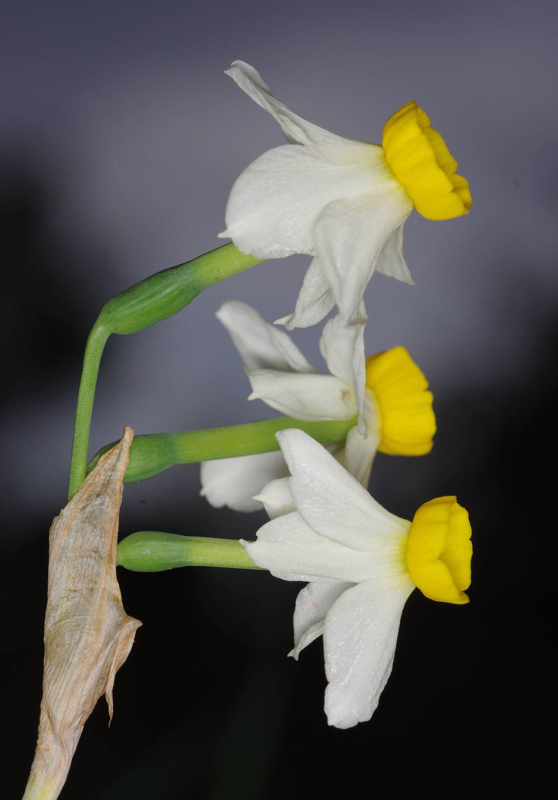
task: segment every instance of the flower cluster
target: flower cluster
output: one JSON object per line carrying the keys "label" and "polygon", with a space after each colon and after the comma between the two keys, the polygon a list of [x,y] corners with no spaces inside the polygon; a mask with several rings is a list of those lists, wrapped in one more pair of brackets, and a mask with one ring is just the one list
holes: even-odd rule
{"label": "flower cluster", "polygon": [[[403,225],[414,208],[427,219],[442,220],[468,214],[472,202],[467,180],[456,174],[457,163],[424,111],[414,102],[407,103],[386,121],[381,145],[342,138],[307,121],[275,99],[255,69],[237,60],[227,72],[241,89],[277,121],[289,143],[262,154],[237,178],[228,200],[225,232],[241,252],[262,259],[301,253],[312,257],[294,311],[271,325],[245,303],[227,301],[217,313],[239,352],[253,391],[249,399],[260,399],[270,407],[301,421],[355,420],[344,442],[324,448],[299,429],[277,433],[281,451],[202,464],[202,492],[212,504],[249,512],[264,506],[271,520],[257,532],[257,542],[243,542],[252,560],[281,579],[308,582],[298,596],[294,617],[294,658],[315,639],[323,634],[327,679],[325,708],[330,724],[345,729],[371,717],[391,671],[400,617],[406,600],[416,586],[433,601],[467,604],[472,550],[467,512],[451,497],[441,497],[422,505],[411,522],[394,516],[373,500],[366,489],[375,452],[418,457],[431,451],[436,425],[426,377],[401,345],[365,359],[363,332],[367,319],[363,296],[374,271],[414,284],[403,255]],[[320,323],[336,306],[337,312],[324,326],[319,346],[330,374],[316,371],[277,323],[290,330]]]}
{"label": "flower cluster", "polygon": [[[415,588],[434,601],[460,605],[468,603],[472,552],[469,516],[453,496],[438,497],[422,505],[410,521],[397,517],[378,504],[366,490],[377,451],[393,456],[423,456],[431,451],[436,424],[427,378],[401,344],[365,358],[364,329],[368,320],[363,296],[374,271],[413,285],[403,254],[403,225],[414,208],[427,219],[444,220],[467,214],[472,204],[467,180],[456,174],[457,163],[424,111],[411,101],[386,121],[381,145],[346,139],[313,125],[276,100],[256,70],[237,60],[228,72],[238,86],[278,122],[289,143],[262,154],[239,176],[230,193],[223,236],[233,243],[140,281],[105,304],[88,338],[77,404],[68,503],[51,527],[48,602],[45,621],[45,663],[38,745],[24,798],[56,798],[63,787],[83,726],[101,693],[105,692],[111,717],[114,675],[129,653],[139,623],[124,613],[115,571],[117,563],[135,571],[155,571],[186,565],[268,569],[276,578],[307,583],[298,595],[294,615],[294,657],[322,635],[327,676],[325,708],[329,724],[344,729],[371,718],[392,669],[400,620],[406,600]],[[204,288],[269,258],[281,258],[296,253],[312,256],[294,311],[271,325],[247,304],[229,300],[217,313],[242,358],[252,390],[249,400],[259,399],[287,418],[222,429],[138,436],[128,427],[121,442],[101,449],[87,468],[88,440],[98,364],[109,334],[133,334],[180,311]],[[204,460],[201,469],[202,492],[211,504],[246,511],[265,509],[270,519],[251,541],[182,536],[158,531],[139,531],[117,546],[118,518],[124,482],[147,479],[177,464]],[[278,323],[290,330],[320,323],[335,307],[336,311],[323,327],[319,347],[329,372],[317,372]]]}

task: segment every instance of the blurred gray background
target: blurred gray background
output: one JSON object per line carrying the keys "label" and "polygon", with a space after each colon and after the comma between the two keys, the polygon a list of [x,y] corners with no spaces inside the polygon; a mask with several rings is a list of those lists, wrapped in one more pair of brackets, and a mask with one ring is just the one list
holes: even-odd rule
{"label": "blurred gray background", "polygon": [[[558,237],[556,52],[558,8],[554,2],[307,2],[171,2],[9,2],[0,11],[2,105],[0,168],[4,253],[1,311],[3,390],[1,404],[3,462],[1,551],[5,570],[4,628],[5,710],[17,749],[12,796],[21,791],[32,756],[40,696],[41,632],[46,582],[46,536],[51,519],[64,504],[81,355],[89,329],[105,300],[152,273],[218,247],[228,193],[237,175],[260,153],[284,142],[278,126],[222,73],[234,58],[254,64],[279,99],[323,128],[354,138],[379,142],[386,117],[412,98],[426,110],[470,181],[474,203],[470,216],[440,224],[413,214],[406,226],[405,249],[415,288],[375,275],[365,296],[370,319],[366,334],[368,353],[403,343],[426,372],[435,395],[440,426],[436,449],[425,461],[378,458],[371,483],[379,499],[402,516],[431,496],[456,492],[477,509],[476,539],[479,620],[415,601],[417,619],[406,625],[411,677],[421,663],[426,683],[449,652],[468,683],[444,689],[434,707],[403,676],[370,725],[344,735],[327,730],[320,708],[324,682],[318,644],[304,666],[286,662],[295,588],[260,576],[177,573],[159,576],[123,575],[125,608],[147,623],[116,685],[116,722],[107,734],[103,709],[89,722],[67,790],[67,798],[303,796],[329,751],[344,754],[338,770],[362,779],[350,756],[396,740],[403,725],[424,729],[425,715],[443,725],[448,703],[469,708],[469,742],[502,725],[503,704],[482,723],[470,709],[486,709],[486,653],[493,647],[490,675],[514,661],[494,631],[516,630],[501,597],[526,577],[521,568],[530,557],[519,518],[532,525],[531,500],[541,488],[536,479],[555,432],[554,421]],[[250,302],[270,321],[292,310],[309,258],[294,257],[262,264],[201,294],[183,313],[137,335],[111,338],[103,361],[92,425],[91,454],[130,425],[139,433],[182,430],[238,423],[271,415],[263,405],[245,404],[249,388],[235,349],[213,314],[228,297]],[[252,537],[264,518],[210,509],[199,496],[199,470],[190,465],[125,490],[121,534],[149,528],[191,534]],[[539,595],[525,626],[537,642],[546,641],[548,599]],[[294,339],[319,369],[318,329],[294,332]],[[432,625],[430,641],[443,650],[430,657],[412,632]],[[499,542],[508,535],[513,543],[503,569]],[[308,760],[292,758],[314,741]],[[119,729],[120,714],[134,721]]]}

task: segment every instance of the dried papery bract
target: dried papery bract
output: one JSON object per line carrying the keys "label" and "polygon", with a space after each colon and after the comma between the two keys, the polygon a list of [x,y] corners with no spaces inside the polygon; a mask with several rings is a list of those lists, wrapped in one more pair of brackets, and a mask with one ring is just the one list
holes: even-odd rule
{"label": "dried papery bract", "polygon": [[45,656],[43,686],[38,742],[24,800],[50,800],[58,797],[63,787],[84,725],[100,696],[105,693],[111,719],[113,708],[112,691],[116,672],[125,661],[133,644],[135,633],[141,622],[125,614],[116,575],[116,554],[119,512],[122,496],[123,479],[128,462],[133,433],[132,428],[125,428],[123,439],[104,456],[51,526],[47,607],[45,619]]}

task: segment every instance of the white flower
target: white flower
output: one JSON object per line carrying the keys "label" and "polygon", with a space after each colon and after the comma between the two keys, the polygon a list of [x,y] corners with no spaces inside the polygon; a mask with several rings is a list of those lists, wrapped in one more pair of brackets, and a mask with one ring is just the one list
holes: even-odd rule
{"label": "white flower", "polygon": [[[362,352],[354,343],[355,337],[362,338],[362,326],[344,326],[337,315],[326,324],[319,343],[331,375],[319,374],[305,358],[285,332],[265,322],[261,315],[245,303],[228,300],[217,313],[217,317],[227,329],[242,359],[253,390],[249,399],[258,398],[277,411],[302,421],[351,420],[360,410],[360,432],[356,425],[349,431],[346,441],[330,448],[354,477],[367,487],[374,457],[378,449],[391,454],[422,455],[431,449],[435,426],[431,395],[425,377],[403,348],[398,347],[362,362],[362,370],[352,363],[353,352]],[[240,511],[253,511],[261,508],[261,502],[253,499],[270,480],[287,476],[288,472],[281,452],[273,452],[250,456],[205,462],[201,466],[202,493],[216,508],[225,505]],[[354,371],[366,378],[359,387],[353,384]]]}
{"label": "white flower", "polygon": [[278,122],[289,143],[264,153],[243,172],[233,186],[226,210],[226,231],[219,236],[231,238],[238,249],[262,259],[284,257],[298,252],[313,256],[293,314],[282,320],[288,328],[310,326],[323,319],[336,303],[345,325],[364,323],[361,303],[364,291],[375,270],[410,284],[414,283],[403,257],[403,225],[413,208],[431,219],[445,219],[467,213],[471,204],[467,181],[454,173],[457,165],[439,134],[431,128],[429,117],[412,101],[393,115],[384,126],[383,146],[357,141],[336,135],[308,122],[275,99],[255,69],[242,61],[235,61],[227,72],[237,85]]}
{"label": "white flower", "polygon": [[292,581],[310,581],[297,598],[294,619],[294,656],[323,633],[326,675],[329,682],[324,701],[329,724],[344,729],[371,718],[392,668],[401,614],[405,603],[416,585],[431,599],[458,604],[468,603],[464,590],[470,585],[471,531],[466,511],[457,504],[454,497],[438,498],[420,507],[412,523],[387,512],[324,448],[301,431],[292,429],[276,434],[292,476],[268,484],[259,495],[272,519],[258,531],[256,543],[242,542],[253,561],[277,577]]}

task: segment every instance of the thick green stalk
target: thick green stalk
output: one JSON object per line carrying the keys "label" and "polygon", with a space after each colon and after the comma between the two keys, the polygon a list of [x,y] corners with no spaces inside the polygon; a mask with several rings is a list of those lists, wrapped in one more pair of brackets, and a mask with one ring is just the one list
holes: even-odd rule
{"label": "thick green stalk", "polygon": [[156,572],[184,566],[202,566],[244,569],[260,569],[248,555],[239,541],[204,537],[194,537],[154,531],[141,531],[128,536],[119,543],[117,553],[117,565],[122,566],[129,570],[139,572]]}
{"label": "thick green stalk", "polygon": [[252,256],[243,254],[231,243],[206,253],[191,261],[157,273],[145,279],[109,300],[102,309],[99,320],[109,329],[110,333],[131,334],[142,330],[177,313],[184,308],[205,288],[243,271],[261,262]]}
{"label": "thick green stalk", "polygon": [[89,337],[85,352],[81,383],[78,395],[70,471],[69,498],[75,494],[86,474],[88,441],[95,390],[101,356],[108,337],[114,333],[126,335],[140,331],[175,314],[184,308],[205,288],[260,263],[261,259],[243,254],[231,243],[203,255],[191,261],[155,274],[136,284],[109,300],[102,309]]}
{"label": "thick green stalk", "polygon": [[[344,441],[350,429],[357,424],[356,416],[349,420],[337,421],[304,422],[290,417],[282,417],[274,419],[234,426],[186,432],[136,435],[132,444],[129,462],[124,481],[128,483],[147,480],[176,465],[276,451],[280,448],[275,435],[278,431],[290,428],[301,429],[318,441],[325,444]],[[93,469],[101,456],[116,443],[111,443],[99,450],[87,467],[88,472]]]}

